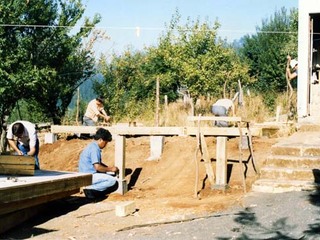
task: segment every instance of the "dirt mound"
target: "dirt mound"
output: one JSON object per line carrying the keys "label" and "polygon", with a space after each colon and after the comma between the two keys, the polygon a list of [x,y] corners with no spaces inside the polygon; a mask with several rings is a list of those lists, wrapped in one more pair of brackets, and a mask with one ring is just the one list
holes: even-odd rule
{"label": "dirt mound", "polygon": [[[207,179],[203,162],[199,163],[199,181],[196,188],[200,191],[201,200],[194,197],[196,185],[195,179],[196,173],[195,161],[196,143],[196,138],[190,137],[166,137],[162,156],[159,161],[146,161],[150,155],[150,142],[149,137],[126,138],[126,179],[129,186],[129,191],[125,195],[111,194],[105,201],[119,201],[134,200],[137,206],[140,210],[140,214],[152,214],[153,217],[162,216],[182,213],[187,214],[202,214],[221,210],[233,204],[239,203],[243,195],[243,189],[239,159],[238,138],[229,139],[227,144],[228,152],[228,176],[229,187],[226,191],[216,190],[212,190]],[[39,155],[41,168],[48,170],[77,171],[77,167],[80,153],[86,145],[93,140],[87,140],[75,139],[69,140],[62,139],[52,144],[45,144],[41,146]],[[276,139],[265,139],[253,138],[253,144],[255,161],[258,167],[262,165],[267,157],[270,153],[271,146],[276,142]],[[110,165],[114,165],[114,142],[110,142],[102,152],[103,162]],[[215,138],[208,137],[206,140],[214,171],[215,171],[215,155],[216,149]],[[248,191],[256,176],[253,168],[251,160],[247,165],[247,175],[246,182]],[[246,149],[241,157],[244,161],[248,159],[249,153]],[[200,155],[198,155],[196,160],[200,161]]]}

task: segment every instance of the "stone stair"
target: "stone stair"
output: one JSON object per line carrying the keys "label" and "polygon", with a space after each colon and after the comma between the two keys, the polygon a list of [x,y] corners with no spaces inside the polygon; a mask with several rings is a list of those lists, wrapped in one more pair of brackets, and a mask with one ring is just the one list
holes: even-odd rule
{"label": "stone stair", "polygon": [[254,182],[252,186],[252,191],[257,192],[269,192],[276,193],[280,192],[297,191],[318,189],[320,185],[320,131],[299,131],[288,137],[283,139],[271,147],[271,154],[266,161],[266,163],[260,170],[260,178]]}

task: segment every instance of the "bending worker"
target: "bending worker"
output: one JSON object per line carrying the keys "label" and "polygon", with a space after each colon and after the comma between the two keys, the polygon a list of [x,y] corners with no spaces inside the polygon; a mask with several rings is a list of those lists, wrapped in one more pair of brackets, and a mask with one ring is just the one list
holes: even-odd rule
{"label": "bending worker", "polygon": [[99,117],[104,119],[106,121],[104,122],[109,122],[110,118],[107,114],[104,109],[104,101],[102,97],[98,97],[98,98],[91,100],[88,105],[85,113],[83,119],[83,125],[86,126],[95,126],[98,121]]}
{"label": "bending worker", "polygon": [[40,169],[39,158],[38,160],[39,146],[39,140],[37,134],[36,128],[34,124],[30,122],[26,121],[16,121],[9,126],[6,137],[7,137],[10,147],[15,151],[17,155],[23,155],[34,156],[35,162],[35,169]]}
{"label": "bending worker", "polygon": [[[230,113],[230,109],[233,117],[235,114],[235,107],[233,101],[229,99],[223,98],[225,99],[220,99],[213,104],[211,108],[212,113],[216,116],[221,117],[227,117]],[[214,125],[218,127],[228,127],[229,125],[227,121],[215,121],[215,123]]]}

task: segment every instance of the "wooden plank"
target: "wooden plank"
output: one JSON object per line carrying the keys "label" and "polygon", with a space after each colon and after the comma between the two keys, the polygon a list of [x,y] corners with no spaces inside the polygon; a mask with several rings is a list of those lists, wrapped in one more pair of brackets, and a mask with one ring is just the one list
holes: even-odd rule
{"label": "wooden plank", "polygon": [[11,171],[16,170],[20,171],[27,170],[33,170],[34,173],[35,164],[34,166],[34,164],[30,165],[31,164],[27,165],[11,164],[0,164],[0,174],[4,169],[4,171],[7,170],[13,170]]}
{"label": "wooden plank", "polygon": [[5,202],[5,207],[0,207],[0,218],[5,214],[17,211],[23,209],[31,207],[45,203],[55,200],[64,198],[74,194],[79,193],[80,189],[81,188],[76,188],[70,190],[57,192],[57,193],[50,194],[46,194],[41,196],[28,198],[29,199],[25,199],[18,201],[14,201],[6,203]]}
{"label": "wooden plank", "polygon": [[[205,137],[206,136],[224,136],[237,137],[241,134],[239,134],[239,129],[234,127],[201,127],[201,133],[203,133]],[[188,135],[196,135],[197,133],[197,127],[187,127],[186,130],[185,134]],[[260,133],[261,133],[261,129],[255,128],[251,128],[251,136],[261,136]],[[248,132],[247,128],[242,128],[242,133],[244,134],[248,134]]]}
{"label": "wooden plank", "polygon": [[34,157],[30,156],[14,155],[0,155],[0,164],[29,164],[34,165],[35,163]]}
{"label": "wooden plank", "polygon": [[[196,135],[197,131],[197,127],[103,127],[111,132],[111,134],[124,135],[134,135],[147,136],[158,135],[163,136],[167,135],[171,136],[178,135],[176,136],[187,135]],[[202,127],[201,132],[206,136],[239,136],[239,132],[238,128],[228,127]],[[51,130],[52,133],[95,133],[97,127],[77,126],[52,125]],[[261,129],[257,128],[251,128],[251,136],[261,136]],[[243,133],[245,134],[247,133],[247,129],[243,127]]]}
{"label": "wooden plank", "polygon": [[25,176],[17,177],[12,181],[7,179],[8,176],[0,175],[0,212],[4,207],[5,203],[14,202],[18,202],[26,199],[40,197],[44,195],[57,194],[61,192],[67,191],[75,189],[92,184],[92,174],[72,172],[60,172],[54,171],[36,170],[34,176]]}
{"label": "wooden plank", "polygon": [[227,185],[227,137],[217,137],[216,154],[216,184],[215,188],[220,189],[225,189]]}
{"label": "wooden plank", "polygon": [[204,163],[207,175],[208,175],[208,179],[211,184],[211,189],[214,185],[214,177],[215,179],[214,173],[212,167],[211,159],[210,159],[208,150],[206,142],[203,134],[202,133],[200,134],[201,148],[203,156]]}
{"label": "wooden plank", "polygon": [[95,133],[98,128],[103,128],[109,130],[111,134],[124,135],[139,135],[143,136],[156,135],[183,135],[184,131],[184,127],[131,127],[123,126],[107,127],[101,126],[97,127],[87,126],[76,126],[56,125],[52,125],[51,128],[51,132],[54,133]]}
{"label": "wooden plank", "polygon": [[[98,128],[95,126],[77,126],[59,125],[51,125],[51,133],[57,133],[55,134],[62,133],[82,133],[87,134],[94,133],[96,132]],[[103,127],[107,129],[109,128]]]}
{"label": "wooden plank", "polygon": [[35,162],[34,157],[30,156],[12,155],[0,155],[0,174],[17,175],[23,175],[30,176],[34,175],[35,169]]}
{"label": "wooden plank", "polygon": [[39,198],[31,199],[18,203],[20,204],[15,203],[11,203],[7,206],[7,210],[3,212],[0,216],[0,234],[20,224],[34,216],[41,213],[47,206],[45,203],[47,202],[64,198],[79,192],[79,189],[75,189],[70,191],[61,192],[57,194],[45,195]]}
{"label": "wooden plank", "polygon": [[199,121],[197,120],[204,121],[221,121],[238,122],[246,122],[244,119],[243,121],[241,117],[226,117],[210,116],[201,116],[200,118],[197,116],[188,116],[187,119],[189,121]]}
{"label": "wooden plank", "polygon": [[160,136],[167,135],[172,135],[170,136],[177,135],[183,135],[184,133],[184,128],[182,127],[118,127],[114,128],[115,133],[121,135],[136,135],[149,136],[162,135]]}
{"label": "wooden plank", "polygon": [[16,167],[15,168],[11,168],[11,169],[6,166],[3,169],[2,167],[4,166],[0,165],[0,174],[13,175],[29,176],[33,176],[35,171],[34,169],[34,165],[32,169],[24,169],[24,166],[23,169],[20,169]]}
{"label": "wooden plank", "polygon": [[128,189],[127,188],[127,184],[125,178],[125,147],[126,143],[125,138],[124,136],[116,135],[115,140],[115,166],[117,166],[119,170],[118,188],[116,192],[122,195],[126,193]]}

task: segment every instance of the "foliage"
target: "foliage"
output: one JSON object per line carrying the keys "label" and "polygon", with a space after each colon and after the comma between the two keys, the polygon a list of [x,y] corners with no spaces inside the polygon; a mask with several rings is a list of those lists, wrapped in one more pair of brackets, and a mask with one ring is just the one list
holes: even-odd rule
{"label": "foliage", "polygon": [[92,27],[101,20],[97,14],[91,21],[85,17],[83,26],[74,34],[73,27],[83,16],[84,8],[80,0],[43,0],[31,1],[3,0],[0,4],[0,44],[0,90],[1,94],[0,101],[0,111],[1,119],[10,114],[18,101],[25,98],[35,111],[40,111],[55,123],[59,124],[67,109],[73,95],[78,86],[93,74],[94,60],[90,45],[85,46],[83,40],[90,35]]}
{"label": "foliage", "polygon": [[[145,48],[143,52],[134,52],[129,49],[119,56],[113,56],[111,63],[107,63],[104,58],[100,60],[101,71],[104,77],[104,81],[96,84],[95,88],[99,94],[104,95],[108,100],[108,106],[114,116],[121,118],[132,115],[132,117],[141,112],[145,105],[155,100],[156,84],[156,80],[159,79],[160,85],[160,91],[162,103],[166,94],[169,102],[176,101],[179,97],[177,90],[181,87],[187,87],[191,96],[195,99],[201,96],[231,97],[237,89],[239,80],[245,85],[254,81],[248,76],[248,68],[239,58],[233,49],[217,37],[217,30],[220,26],[217,21],[212,25],[208,22],[190,21],[184,26],[179,26],[180,15],[177,13],[172,19],[165,33],[160,37],[158,46]],[[225,90],[231,93],[230,95],[225,96]],[[137,106],[142,105],[142,110]]]}
{"label": "foliage", "polygon": [[247,35],[242,40],[243,45],[240,51],[241,55],[250,66],[250,73],[251,77],[255,77],[258,80],[251,86],[260,93],[268,93],[266,98],[271,104],[278,93],[283,92],[286,88],[285,70],[287,59],[287,55],[289,54],[296,58],[297,54],[297,46],[298,14],[297,10],[293,9],[288,16],[286,9],[283,8],[279,11],[275,12],[273,16],[262,21],[262,26],[257,28],[257,34],[251,36]]}

